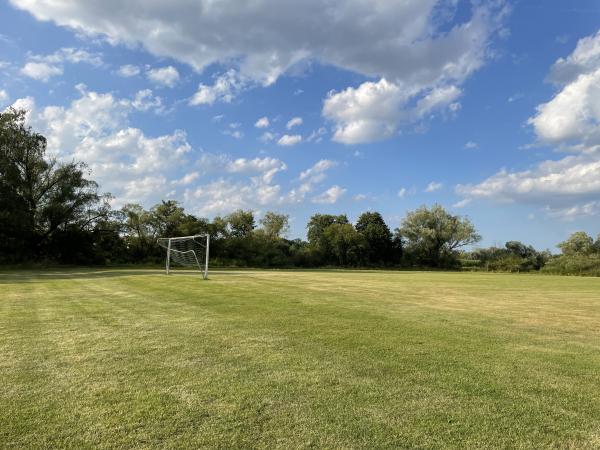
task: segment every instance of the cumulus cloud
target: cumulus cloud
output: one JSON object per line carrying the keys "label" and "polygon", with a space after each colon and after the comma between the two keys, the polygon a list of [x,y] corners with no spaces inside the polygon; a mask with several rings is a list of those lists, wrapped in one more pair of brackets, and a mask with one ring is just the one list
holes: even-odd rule
{"label": "cumulus cloud", "polygon": [[180,76],[176,68],[172,66],[167,66],[165,67],[149,69],[146,74],[148,79],[154,83],[158,85],[171,88],[175,86],[179,80]]}
{"label": "cumulus cloud", "polygon": [[345,193],[348,190],[337,185],[334,185],[319,195],[312,198],[313,203],[325,204],[333,204],[337,202]]}
{"label": "cumulus cloud", "polygon": [[67,107],[57,106],[37,107],[33,98],[18,99],[13,106],[28,109],[28,123],[47,137],[49,153],[64,160],[76,160],[86,162],[92,171],[92,177],[100,183],[102,189],[116,195],[118,204],[132,201],[141,202],[149,202],[164,198],[169,191],[168,178],[187,163],[186,159],[192,147],[187,142],[185,131],[177,130],[170,134],[149,138],[142,130],[128,126],[128,116],[134,108],[135,100],[119,99],[108,93],[98,93],[79,87],[81,96],[70,103]]}
{"label": "cumulus cloud", "polygon": [[542,208],[551,216],[569,219],[597,213],[597,200],[600,196],[600,33],[580,40],[572,54],[565,58],[561,58],[552,66],[550,78],[559,85],[559,90],[549,102],[539,105],[534,116],[528,120],[540,143],[554,146],[558,149],[575,153],[556,160],[546,160],[526,170],[516,171],[502,170],[478,184],[457,185],[457,193],[468,199],[493,199],[498,201],[527,203]]}
{"label": "cumulus cloud", "polygon": [[443,184],[438,182],[433,181],[429,183],[425,189],[425,192],[429,193],[434,192],[442,188],[443,186]]}
{"label": "cumulus cloud", "polygon": [[578,143],[587,146],[600,144],[600,59],[598,68],[587,73],[582,73],[573,81],[567,84],[552,100],[537,107],[537,113],[534,117],[530,118],[528,123],[532,125],[539,139],[543,142],[556,145]]}
{"label": "cumulus cloud", "polygon": [[246,81],[241,77],[237,71],[232,69],[218,76],[212,85],[200,84],[197,91],[190,100],[190,105],[199,105],[206,104],[211,105],[218,102],[230,103],[237,94],[246,87]]}
{"label": "cumulus cloud", "polygon": [[371,77],[383,77],[394,82],[401,81],[403,85],[435,86],[443,79],[463,79],[482,64],[490,36],[505,13],[502,1],[474,2],[469,15],[457,23],[449,22],[456,16],[449,10],[458,9],[457,2],[442,2],[434,0],[381,1],[309,0],[298,2],[291,0],[265,0],[257,3],[234,0],[200,0],[192,5],[186,0],[172,0],[166,9],[164,3],[135,0],[124,2],[57,2],[53,0],[10,0],[15,6],[28,11],[40,20],[48,20],[91,36],[103,35],[113,44],[141,45],[155,55],[174,58],[200,71],[213,64],[236,64],[244,75],[265,85],[272,83],[283,73],[301,61],[308,59],[335,66]]}
{"label": "cumulus cloud", "polygon": [[579,40],[574,51],[567,58],[560,58],[555,62],[550,71],[548,79],[553,82],[559,84],[566,84],[575,80],[580,74],[595,71],[600,65],[600,29],[595,35],[589,36]]}
{"label": "cumulus cloud", "polygon": [[541,208],[551,217],[562,217],[568,220],[587,215],[597,214],[600,194],[600,33],[581,39],[572,53],[568,57],[558,59],[551,68],[549,78],[560,88],[551,100],[538,106],[535,115],[527,121],[533,128],[539,143],[553,146],[560,150],[574,153],[556,160],[545,160],[525,170],[515,171],[502,170],[480,183],[456,186],[457,193],[465,197],[465,201],[475,199],[490,199],[503,202],[519,202]]}
{"label": "cumulus cloud", "polygon": [[267,131],[268,132],[264,132],[259,139],[264,143],[268,143],[272,141],[276,138],[276,135],[272,133]]}
{"label": "cumulus cloud", "polygon": [[302,136],[300,135],[291,135],[285,134],[278,140],[277,144],[280,146],[293,146],[301,142],[302,140]]}
{"label": "cumulus cloud", "polygon": [[294,127],[301,125],[303,123],[303,119],[300,117],[294,117],[287,122],[286,127],[289,131],[290,130]]}
{"label": "cumulus cloud", "polygon": [[126,64],[119,67],[117,74],[122,77],[131,77],[139,75],[140,71],[140,69],[138,66],[130,64]]}
{"label": "cumulus cloud", "polygon": [[61,64],[66,62],[74,64],[83,63],[89,64],[97,67],[103,64],[102,56],[97,53],[91,53],[86,50],[69,47],[64,47],[51,54],[45,55],[29,55],[28,58],[33,61],[44,62],[50,64]]}
{"label": "cumulus cloud", "polygon": [[143,111],[147,111],[152,109],[156,112],[161,112],[163,108],[162,100],[159,96],[154,96],[152,90],[148,89],[144,89],[137,92],[131,104],[136,110]]}
{"label": "cumulus cloud", "polygon": [[327,175],[327,171],[339,165],[337,162],[332,160],[322,159],[309,168],[301,172],[298,181],[300,181],[300,185],[296,188],[292,189],[288,194],[286,200],[291,203],[295,203],[303,201],[309,193],[316,189],[318,184],[325,180]]}
{"label": "cumulus cloud", "polygon": [[21,73],[31,78],[41,81],[46,82],[51,78],[55,76],[62,75],[64,71],[64,63],[78,64],[79,63],[86,63],[95,66],[101,66],[103,63],[101,55],[81,49],[67,47],[62,48],[51,54],[43,55],[28,54],[28,61],[21,70]]}
{"label": "cumulus cloud", "polygon": [[228,171],[234,173],[260,173],[262,180],[266,183],[270,183],[276,173],[287,169],[286,163],[276,158],[264,157],[266,158],[256,158],[252,159],[240,158],[234,160],[229,163],[227,167]]}
{"label": "cumulus cloud", "polygon": [[270,123],[269,118],[265,116],[260,118],[256,121],[256,122],[254,126],[257,128],[264,128],[269,127]]}
{"label": "cumulus cloud", "polygon": [[39,81],[46,82],[51,78],[55,76],[61,75],[63,71],[62,67],[52,65],[42,62],[27,62],[23,67],[20,72],[24,75]]}
{"label": "cumulus cloud", "polygon": [[[385,139],[390,137],[398,131],[401,124],[422,119],[426,116],[445,108],[456,110],[458,104],[455,102],[461,94],[461,90],[455,86],[442,86],[420,91],[414,87],[406,88],[381,78],[378,82],[365,82],[357,88],[350,87],[340,92],[331,91],[324,102],[323,116],[335,123],[334,141],[349,144],[355,144],[371,142]],[[408,106],[409,102],[422,95],[414,107]]]}

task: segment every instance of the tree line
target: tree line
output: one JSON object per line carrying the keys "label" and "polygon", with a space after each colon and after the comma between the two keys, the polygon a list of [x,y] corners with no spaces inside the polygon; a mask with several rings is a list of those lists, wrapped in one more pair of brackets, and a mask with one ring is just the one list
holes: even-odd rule
{"label": "tree line", "polygon": [[584,233],[577,233],[560,245],[563,254],[555,257],[547,251],[540,252],[520,242],[510,241],[502,248],[462,250],[477,243],[482,239],[468,218],[451,214],[440,205],[424,206],[407,214],[396,229],[391,230],[379,212],[364,211],[353,224],[346,215],[314,214],[306,225],[307,239],[288,239],[289,216],[268,211],[257,221],[252,210],[241,210],[209,220],[189,213],[175,200],[165,200],[148,209],[138,204],[128,204],[119,209],[111,208],[111,195],[100,193],[98,184],[91,179],[86,165],[80,162],[63,163],[46,155],[46,139],[25,124],[25,112],[10,109],[0,114],[0,263],[51,262],[69,264],[159,263],[165,256],[156,244],[157,237],[203,234],[211,235],[211,264],[226,266],[271,267],[401,267],[515,271],[542,270],[555,273],[599,274],[600,239],[595,241]]}

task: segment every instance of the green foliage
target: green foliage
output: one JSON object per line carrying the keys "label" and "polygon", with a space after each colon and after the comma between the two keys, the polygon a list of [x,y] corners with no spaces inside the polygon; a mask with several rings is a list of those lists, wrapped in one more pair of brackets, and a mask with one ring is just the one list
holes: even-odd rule
{"label": "green foliage", "polygon": [[231,236],[236,237],[248,237],[255,227],[255,221],[254,216],[252,211],[247,211],[240,209],[226,216],[226,220],[229,226]]}
{"label": "green foliage", "polygon": [[[0,114],[0,253],[6,261],[17,261],[28,258],[39,259],[50,257],[66,262],[83,262],[77,256],[83,249],[66,249],[65,245],[75,247],[88,240],[80,235],[92,231],[98,222],[105,219],[110,210],[107,196],[99,196],[96,182],[86,179],[84,172],[87,168],[81,162],[59,163],[54,159],[46,159],[46,139],[25,125],[25,112],[10,109]],[[58,247],[66,251],[60,254],[54,252]]]}
{"label": "green foliage", "polygon": [[600,276],[600,255],[596,254],[590,255],[580,255],[565,255],[557,256],[549,260],[547,264],[542,268],[542,272],[551,274],[568,275],[591,276]]}
{"label": "green foliage", "polygon": [[595,252],[595,248],[593,238],[586,233],[582,231],[574,233],[565,241],[558,244],[558,246],[561,250],[564,255],[569,256],[584,255],[588,255]]}
{"label": "green foliage", "polygon": [[393,257],[394,251],[391,232],[380,213],[376,212],[365,212],[359,216],[356,225],[356,230],[364,239],[364,249],[366,261],[371,265],[375,265],[382,266],[390,263]]}
{"label": "green foliage", "polygon": [[413,212],[409,212],[403,221],[401,227],[396,230],[397,235],[405,244],[404,248],[411,253],[417,264],[439,267],[450,266],[456,263],[457,249],[463,246],[474,244],[482,239],[469,219],[451,215],[440,205],[435,205],[430,208],[423,206]]}
{"label": "green foliage", "polygon": [[289,230],[289,215],[279,214],[269,211],[264,214],[264,215],[260,222],[266,235],[267,236],[272,239],[281,238],[286,235]]}

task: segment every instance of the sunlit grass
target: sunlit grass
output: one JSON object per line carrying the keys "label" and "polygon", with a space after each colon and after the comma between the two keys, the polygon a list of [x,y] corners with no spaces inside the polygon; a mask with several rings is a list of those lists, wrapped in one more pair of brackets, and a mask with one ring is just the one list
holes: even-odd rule
{"label": "sunlit grass", "polygon": [[0,447],[41,448],[150,448],[247,447],[412,448],[600,448],[600,279],[522,275],[356,271],[265,271],[215,272],[206,283],[189,271],[169,276],[153,270],[83,270],[0,273]]}

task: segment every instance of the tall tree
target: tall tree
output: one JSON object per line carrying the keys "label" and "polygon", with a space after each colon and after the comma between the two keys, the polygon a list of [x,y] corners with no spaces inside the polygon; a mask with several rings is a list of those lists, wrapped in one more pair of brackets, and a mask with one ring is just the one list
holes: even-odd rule
{"label": "tall tree", "polygon": [[559,243],[558,246],[561,250],[563,254],[567,256],[584,255],[588,255],[594,252],[594,243],[593,238],[583,231],[579,231],[574,233],[570,235],[568,239],[563,242]]}
{"label": "tall tree", "polygon": [[186,219],[186,215],[183,208],[176,200],[167,200],[169,201],[164,201],[152,207],[150,211],[150,219],[157,235],[167,237],[172,237],[179,234],[179,228],[182,226]]}
{"label": "tall tree", "polygon": [[273,239],[282,237],[288,232],[289,228],[289,215],[279,214],[269,211],[264,214],[264,215],[260,222],[267,237]]}
{"label": "tall tree", "polygon": [[349,222],[346,215],[314,214],[310,219],[307,225],[307,233],[308,241],[312,249],[318,253],[323,263],[334,263],[334,256],[332,246],[329,239],[330,237],[325,234],[326,229],[330,226],[336,224],[348,224]]}
{"label": "tall tree", "polygon": [[449,214],[442,206],[437,204],[430,208],[424,206],[413,212],[409,212],[397,232],[406,241],[406,250],[411,252],[420,263],[432,265],[439,268],[454,257],[454,251],[460,247],[478,242],[481,238],[475,229],[474,225],[466,218]]}
{"label": "tall tree", "polygon": [[235,237],[246,237],[251,234],[255,227],[255,221],[254,217],[253,212],[249,210],[247,211],[240,209],[235,211],[227,216],[227,221],[229,225],[231,235]]}
{"label": "tall tree", "polygon": [[325,228],[324,237],[327,241],[338,265],[343,266],[351,265],[354,266],[362,265],[364,262],[364,256],[367,245],[365,237],[356,231],[352,224],[348,223],[334,223]]}
{"label": "tall tree", "polygon": [[357,232],[361,234],[364,238],[367,246],[366,251],[369,264],[384,264],[389,262],[391,258],[393,249],[392,240],[392,234],[380,213],[376,212],[365,212],[359,216],[355,227]]}
{"label": "tall tree", "polygon": [[25,124],[25,111],[10,109],[0,114],[0,195],[0,232],[2,244],[11,247],[19,247],[21,251],[30,255],[40,253],[57,231],[76,230],[84,230],[106,213],[105,203],[98,193],[98,185],[85,177],[86,167],[82,162],[59,163],[56,159],[46,158],[46,139]]}

